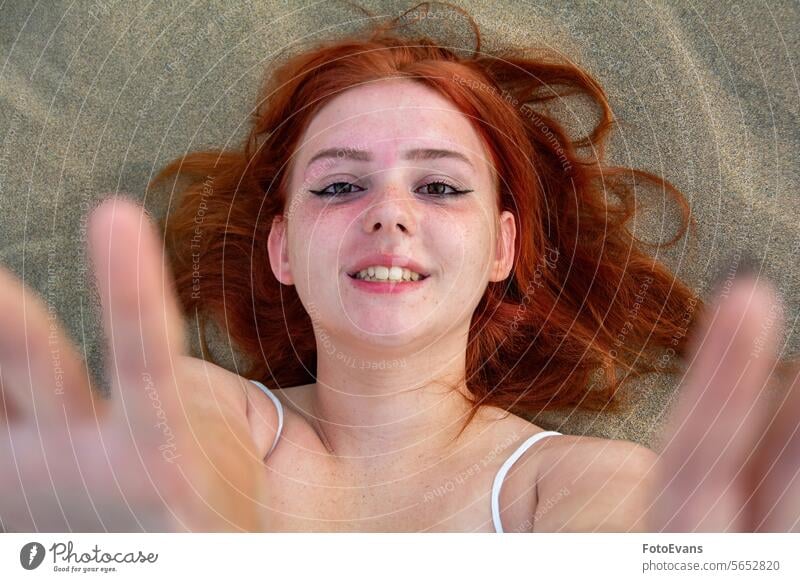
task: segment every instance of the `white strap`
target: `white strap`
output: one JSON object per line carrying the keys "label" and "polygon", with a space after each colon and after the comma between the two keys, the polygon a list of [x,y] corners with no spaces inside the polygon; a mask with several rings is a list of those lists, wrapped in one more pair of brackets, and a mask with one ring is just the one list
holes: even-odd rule
{"label": "white strap", "polygon": [[250,380],[256,385],[272,400],[277,410],[278,422],[278,426],[274,440],[274,441],[269,451],[265,457],[265,459],[270,455],[277,445],[282,432],[284,413],[282,404],[278,398],[274,395],[270,389],[260,382],[255,380]]}
{"label": "white strap", "polygon": [[499,470],[496,475],[493,483],[491,497],[491,503],[492,517],[495,529],[497,533],[503,533],[502,525],[500,515],[499,499],[504,479],[512,466],[532,445],[542,438],[553,435],[561,435],[561,433],[554,431],[542,431],[530,437],[525,441],[508,457]]}

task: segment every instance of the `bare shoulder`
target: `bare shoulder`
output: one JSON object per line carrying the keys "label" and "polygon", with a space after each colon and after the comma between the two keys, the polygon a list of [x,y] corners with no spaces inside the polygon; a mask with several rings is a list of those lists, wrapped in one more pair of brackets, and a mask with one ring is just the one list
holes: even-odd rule
{"label": "bare shoulder", "polygon": [[591,531],[646,531],[646,511],[650,504],[650,497],[656,474],[657,454],[645,446],[630,441],[566,435],[552,439],[551,446],[542,451],[537,477],[538,498],[534,519],[534,531],[586,532]]}
{"label": "bare shoulder", "polygon": [[[176,375],[181,376],[192,397],[200,400],[203,406],[211,410],[223,412],[226,416],[246,423],[258,454],[264,459],[278,435],[280,421],[277,408],[270,398],[250,380],[213,363],[201,359],[188,356],[181,356],[176,365]],[[286,414],[284,421],[289,420],[290,414]]]}
{"label": "bare shoulder", "polygon": [[176,359],[174,368],[176,377],[182,380],[189,390],[188,394],[208,405],[225,406],[243,413],[246,408],[246,379],[220,366],[202,359],[189,356],[181,356]]}

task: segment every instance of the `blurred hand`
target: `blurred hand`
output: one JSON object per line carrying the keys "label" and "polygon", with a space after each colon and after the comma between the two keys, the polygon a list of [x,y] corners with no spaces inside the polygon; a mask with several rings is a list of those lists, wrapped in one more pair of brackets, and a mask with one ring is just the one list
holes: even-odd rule
{"label": "blurred hand", "polygon": [[85,360],[40,300],[5,269],[0,268],[0,396],[0,519],[4,528],[13,531],[140,531],[251,530],[261,528],[257,500],[261,464],[249,448],[246,414],[227,405],[230,399],[213,397],[208,386],[187,372],[182,319],[156,229],[139,206],[122,198],[111,198],[94,210],[89,221],[90,251],[103,308],[103,323],[108,347],[107,376],[112,383],[110,401],[96,396]]}
{"label": "blurred hand", "polygon": [[680,532],[795,532],[800,530],[800,371],[793,370],[789,385],[783,386],[776,405],[770,405],[765,397],[765,388],[775,365],[784,323],[783,307],[773,286],[752,274],[735,278],[727,295],[718,293],[695,337],[687,374],[677,404],[662,436],[663,450],[658,463],[659,478],[654,492],[649,531]]}

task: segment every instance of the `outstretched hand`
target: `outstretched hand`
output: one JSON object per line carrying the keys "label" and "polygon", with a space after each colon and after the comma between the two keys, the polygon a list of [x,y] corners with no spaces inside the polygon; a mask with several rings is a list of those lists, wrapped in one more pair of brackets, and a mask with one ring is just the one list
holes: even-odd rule
{"label": "outstretched hand", "polygon": [[[185,339],[182,320],[156,228],[139,206],[122,198],[111,198],[95,209],[89,221],[90,251],[103,309],[103,324],[107,342],[107,376],[111,384],[111,399],[98,398],[85,360],[40,300],[5,269],[0,270],[0,425],[0,524],[10,531],[141,531],[250,530],[260,528],[256,499],[260,465],[247,441],[246,417],[205,393],[210,388],[186,373]],[[235,474],[223,475],[218,460],[234,458]]]}
{"label": "outstretched hand", "polygon": [[651,508],[649,532],[800,532],[800,370],[794,369],[789,385],[783,386],[775,404],[771,404],[765,391],[770,376],[774,371],[784,324],[783,307],[774,287],[751,274],[734,279],[727,293],[718,293],[695,337],[686,377],[676,406],[662,437],[663,449],[657,466],[659,475]]}

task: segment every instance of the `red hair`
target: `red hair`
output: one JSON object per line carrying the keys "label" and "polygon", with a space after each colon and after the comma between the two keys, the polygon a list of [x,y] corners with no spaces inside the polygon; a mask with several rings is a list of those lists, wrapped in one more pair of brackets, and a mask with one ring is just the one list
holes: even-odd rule
{"label": "red hair", "polygon": [[[162,223],[181,301],[188,315],[198,315],[204,356],[208,358],[206,322],[211,319],[251,361],[242,374],[280,388],[314,382],[316,366],[316,345],[311,320],[292,286],[282,286],[270,271],[266,244],[273,217],[285,212],[291,158],[307,125],[328,100],[357,85],[388,78],[408,79],[437,91],[461,110],[486,144],[499,182],[498,209],[512,211],[517,222],[516,259],[511,275],[504,282],[490,283],[472,318],[467,353],[466,384],[473,398],[473,416],[480,405],[493,405],[524,415],[563,407],[618,411],[623,400],[619,388],[626,379],[654,371],[674,372],[685,353],[688,332],[703,306],[703,300],[642,248],[654,246],[635,238],[625,226],[635,213],[635,188],[647,185],[661,190],[678,204],[681,229],[665,246],[673,246],[694,223],[684,196],[666,180],[642,170],[605,165],[603,145],[615,122],[605,93],[599,83],[578,66],[549,51],[463,55],[426,37],[406,38],[394,31],[399,17],[355,36],[329,41],[290,57],[267,76],[247,139],[239,151],[196,151],[170,163],[156,176],[154,183],[171,176],[189,178],[175,209]],[[584,94],[598,107],[599,121],[588,136],[573,137],[540,107],[548,101],[571,94]]]}

